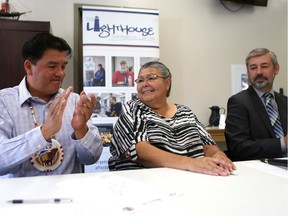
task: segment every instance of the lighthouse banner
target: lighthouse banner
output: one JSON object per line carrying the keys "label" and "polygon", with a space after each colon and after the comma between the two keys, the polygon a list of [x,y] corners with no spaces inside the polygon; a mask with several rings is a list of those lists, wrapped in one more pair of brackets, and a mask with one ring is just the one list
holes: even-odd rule
{"label": "lighthouse banner", "polygon": [[159,48],[159,12],[155,10],[148,10],[115,8],[93,7],[83,7],[83,44],[86,45],[113,46],[124,46],[147,47]]}
{"label": "lighthouse banner", "polygon": [[159,60],[159,11],[152,9],[139,9],[127,8],[82,6],[82,16],[83,78],[83,89],[87,95],[94,94],[97,99],[97,103],[93,110],[92,117],[92,122],[99,128],[104,149],[100,160],[94,164],[89,166],[85,166],[85,172],[108,171],[108,160],[110,156],[109,147],[112,137],[113,131],[113,127],[122,111],[123,104],[132,99],[137,98],[137,93],[135,79],[137,79],[140,67],[147,62]]}
{"label": "lighthouse banner", "polygon": [[135,77],[137,77],[140,66],[147,62],[159,59],[159,11],[152,9],[142,9],[124,8],[110,7],[82,6],[82,13],[83,69],[83,89],[89,93],[96,90],[99,92],[104,91],[111,92],[116,90],[125,96],[125,101],[132,99],[132,94],[136,92],[135,82]]}

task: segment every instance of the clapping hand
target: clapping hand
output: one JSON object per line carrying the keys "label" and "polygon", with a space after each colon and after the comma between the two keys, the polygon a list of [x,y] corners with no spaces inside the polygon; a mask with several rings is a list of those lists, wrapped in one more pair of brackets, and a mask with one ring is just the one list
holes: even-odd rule
{"label": "clapping hand", "polygon": [[61,129],[62,123],[62,118],[67,102],[68,98],[70,94],[73,90],[73,87],[69,86],[63,93],[59,95],[51,105],[49,109],[47,117],[41,128],[42,133],[45,139],[47,140],[53,136]]}
{"label": "clapping hand", "polygon": [[71,123],[72,126],[75,132],[75,135],[77,139],[81,139],[87,133],[88,129],[87,122],[90,118],[92,114],[94,106],[96,105],[96,99],[94,94],[90,94],[90,99],[83,90],[80,94],[80,99],[77,103],[75,109]]}

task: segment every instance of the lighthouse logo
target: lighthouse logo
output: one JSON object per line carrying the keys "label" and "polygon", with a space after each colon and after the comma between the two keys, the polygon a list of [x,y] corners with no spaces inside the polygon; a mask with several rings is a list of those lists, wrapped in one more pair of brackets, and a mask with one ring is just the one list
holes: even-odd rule
{"label": "lighthouse logo", "polygon": [[154,33],[154,28],[151,26],[131,26],[127,24],[101,24],[99,16],[95,16],[94,18],[90,17],[88,22],[86,24],[86,29],[89,33],[90,31],[97,33],[100,38],[107,38],[111,36],[113,37],[118,36],[130,37],[131,36],[128,36],[133,34],[134,39],[136,36],[138,40],[140,36],[143,40],[143,38],[147,37],[146,40],[149,36],[149,38],[153,37]]}
{"label": "lighthouse logo", "polygon": [[91,26],[93,27],[91,27],[89,22],[87,22],[86,26],[86,30],[89,31],[99,32],[100,30],[99,21],[99,17],[97,16],[95,16],[94,21],[94,25]]}

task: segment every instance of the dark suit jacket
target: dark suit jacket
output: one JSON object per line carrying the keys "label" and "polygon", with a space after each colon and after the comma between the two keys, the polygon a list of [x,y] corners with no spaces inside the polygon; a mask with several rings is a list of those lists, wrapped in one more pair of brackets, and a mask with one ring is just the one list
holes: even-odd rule
{"label": "dark suit jacket", "polygon": [[[228,149],[228,156],[233,160],[247,160],[265,158],[269,158],[282,157],[281,147],[279,138],[276,138],[274,132],[264,105],[254,89],[251,85],[247,90],[244,90],[235,95],[231,96],[228,101],[227,110],[227,114],[225,132],[225,136]],[[287,133],[287,97],[275,92],[274,91],[276,103],[277,103],[281,122],[285,136]]]}

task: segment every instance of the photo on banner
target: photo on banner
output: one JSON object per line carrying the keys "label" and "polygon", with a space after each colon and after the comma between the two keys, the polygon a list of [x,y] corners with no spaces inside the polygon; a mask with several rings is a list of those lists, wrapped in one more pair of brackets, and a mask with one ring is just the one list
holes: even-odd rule
{"label": "photo on banner", "polygon": [[[116,7],[94,6],[83,6],[82,10],[83,66],[83,90],[88,94],[93,94],[97,97],[99,102],[96,105],[92,116],[92,120],[99,129],[100,135],[104,133],[103,130],[109,130],[109,137],[113,132],[113,127],[122,109],[123,104],[132,99],[137,98],[137,94],[135,80],[137,78],[140,67],[147,62],[154,60],[159,60],[159,11],[152,9],[144,9]],[[107,164],[110,156],[109,146],[106,142],[103,152],[99,161],[89,167],[85,167],[85,172],[98,171],[109,171]],[[103,144],[108,137],[101,136]]]}
{"label": "photo on banner", "polygon": [[96,86],[100,87],[101,86],[105,87],[106,86],[105,81],[105,67],[104,69],[105,63],[105,56],[85,56],[83,59],[83,67],[84,65],[83,72],[83,82],[84,80],[83,86]]}
{"label": "photo on banner", "polygon": [[97,126],[102,141],[103,149],[101,156],[97,162],[91,165],[85,165],[84,167],[84,171],[85,173],[96,172],[104,172],[109,170],[108,165],[108,160],[111,155],[109,149],[110,145],[111,145],[113,129],[113,123],[111,122],[112,123],[100,124],[95,124],[95,126]]}

